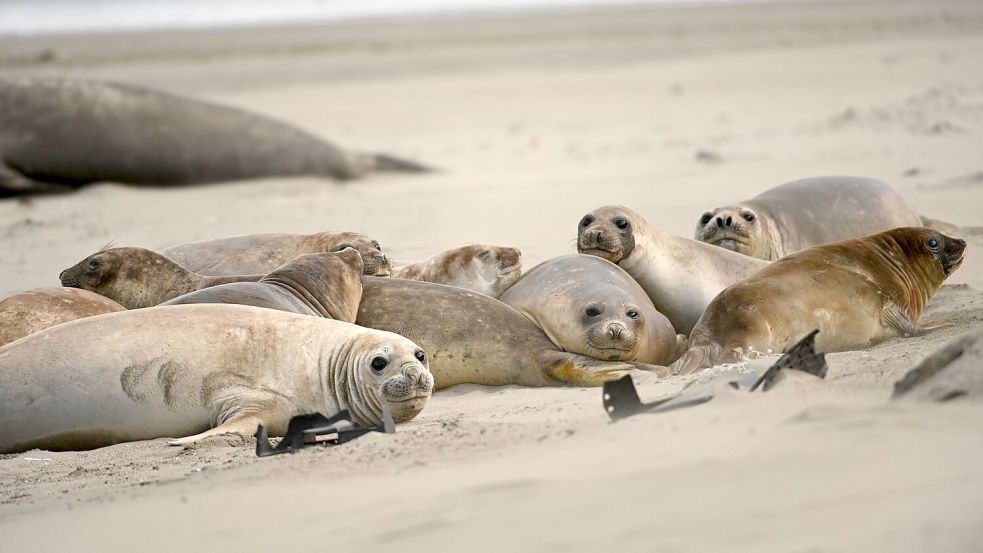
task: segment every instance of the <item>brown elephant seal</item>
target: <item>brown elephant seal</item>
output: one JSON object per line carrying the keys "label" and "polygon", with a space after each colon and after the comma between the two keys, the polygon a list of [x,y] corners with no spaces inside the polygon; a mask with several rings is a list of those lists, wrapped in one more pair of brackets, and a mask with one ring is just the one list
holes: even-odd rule
{"label": "brown elephant seal", "polygon": [[966,242],[923,227],[904,227],[872,235],[809,248],[782,258],[748,278],[725,289],[711,302],[690,335],[690,348],[669,370],[675,373],[687,373],[699,368],[735,362],[756,352],[782,352],[814,329],[819,329],[815,348],[823,352],[862,348],[885,339],[918,331],[917,320],[929,300],[948,276],[961,265]]}
{"label": "brown elephant seal", "polygon": [[281,436],[293,415],[317,412],[330,416],[347,407],[358,424],[379,424],[385,403],[396,421],[409,420],[421,411],[431,394],[433,381],[423,349],[404,337],[337,321],[239,305],[191,305],[160,307],[109,314],[59,325],[0,348],[0,418],[6,426],[0,436],[0,454],[39,448],[55,450],[87,449],[128,441],[174,436],[176,446],[226,432],[252,435],[260,423]]}
{"label": "brown elephant seal", "polygon": [[559,386],[565,385],[594,386],[622,376],[631,368],[652,369],[644,364],[599,360],[574,353],[561,351],[540,328],[516,310],[496,299],[456,287],[416,281],[364,276],[363,293],[356,324],[404,335],[420,345],[430,356],[430,366],[438,389],[464,383],[492,385]]}
{"label": "brown elephant seal", "polygon": [[350,322],[355,321],[362,294],[362,258],[353,248],[347,248],[341,252],[306,254],[293,259],[262,278],[257,282],[241,282],[224,284],[195,291],[166,301],[163,305],[174,305],[208,303],[219,303],[248,305]]}
{"label": "brown elephant seal", "polygon": [[710,301],[723,289],[768,265],[767,261],[756,259],[700,242],[668,234],[650,225],[636,212],[621,206],[604,206],[584,215],[578,225],[577,249],[579,253],[598,256],[615,263],[635,279],[646,292],[657,310],[668,317],[677,331],[685,334],[689,333]]}
{"label": "brown elephant seal", "polygon": [[519,249],[489,245],[470,245],[443,251],[419,262],[394,268],[391,277],[397,278],[422,281],[459,287],[497,298],[521,277],[521,253]]}
{"label": "brown elephant seal", "polygon": [[425,166],[386,155],[347,152],[301,129],[247,111],[126,84],[61,78],[6,78],[0,82],[0,195],[70,190],[90,182],[109,181],[139,185],[177,185],[283,176],[314,175],[344,180],[362,177],[370,172],[388,170],[414,172],[429,171]]}
{"label": "brown elephant seal", "polygon": [[378,242],[360,233],[345,231],[326,231],[313,234],[282,234],[278,233],[246,235],[198,242],[174,246],[162,249],[161,253],[190,270],[205,275],[237,275],[266,274],[295,257],[308,253],[335,252],[350,247],[356,249],[362,256],[365,274],[376,276],[389,276],[391,272],[390,261],[382,252]]}
{"label": "brown elephant seal", "polygon": [[877,179],[847,176],[827,176],[802,179],[776,186],[746,201],[708,211],[700,217],[695,234],[697,240],[760,259],[777,260],[789,254],[809,247],[871,234],[899,227],[922,226],[922,218],[893,187]]}
{"label": "brown elephant seal", "polygon": [[82,318],[125,310],[123,306],[110,299],[89,291],[72,288],[53,287],[32,289],[6,298],[0,302],[0,346],[4,345],[25,336],[56,325]]}
{"label": "brown elephant seal", "polygon": [[63,286],[91,291],[113,300],[128,309],[151,307],[192,291],[231,282],[254,281],[260,279],[263,275],[207,276],[192,272],[159,253],[142,248],[122,247],[102,250],[91,255],[60,273],[59,277]]}
{"label": "brown elephant seal", "polygon": [[682,335],[677,336],[670,321],[657,311],[643,289],[626,273],[616,265],[596,256],[582,255],[566,255],[545,261],[529,271],[499,298],[530,319],[562,350],[605,360],[632,361],[664,365],[676,360],[685,348],[686,340]]}

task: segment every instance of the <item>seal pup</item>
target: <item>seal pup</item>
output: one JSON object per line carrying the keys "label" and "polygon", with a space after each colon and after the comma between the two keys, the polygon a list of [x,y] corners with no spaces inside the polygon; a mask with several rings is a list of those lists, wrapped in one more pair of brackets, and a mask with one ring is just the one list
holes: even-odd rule
{"label": "seal pup", "polygon": [[72,288],[53,287],[34,289],[10,296],[0,302],[0,346],[47,328],[63,323],[86,317],[126,310],[123,306],[110,299],[89,291]]}
{"label": "seal pup", "polygon": [[192,272],[159,253],[142,248],[122,247],[100,250],[61,272],[59,278],[63,286],[91,291],[113,300],[128,309],[152,307],[175,297],[200,289],[231,282],[256,281],[263,275],[207,276]]}
{"label": "seal pup", "polygon": [[112,82],[59,78],[4,78],[0,82],[0,195],[67,191],[91,182],[110,181],[138,185],[179,185],[280,176],[314,175],[346,180],[359,178],[373,171],[427,172],[427,167],[388,155],[348,152],[305,131],[282,122],[239,109],[131,85]]}
{"label": "seal pup", "polygon": [[347,407],[359,425],[379,425],[385,403],[396,421],[409,420],[420,412],[431,394],[433,381],[423,349],[404,337],[337,321],[239,305],[182,305],[111,313],[58,325],[0,348],[0,418],[6,426],[0,436],[0,454],[39,448],[55,450],[88,449],[126,441],[170,437],[176,446],[220,434],[236,432],[250,437],[261,423],[273,434],[283,435],[293,415],[319,412],[328,417]]}
{"label": "seal pup", "polygon": [[501,296],[501,301],[519,311],[544,331],[553,343],[563,350],[605,360],[632,361],[664,365],[676,360],[685,348],[686,337],[676,334],[670,321],[656,309],[643,289],[626,273],[616,265],[596,256],[573,254],[546,260],[529,271]]}
{"label": "seal pup", "polygon": [[356,249],[362,256],[365,274],[376,276],[389,276],[391,272],[390,261],[382,252],[378,242],[360,233],[345,231],[326,231],[312,234],[284,234],[276,233],[245,235],[178,245],[162,249],[161,253],[190,270],[205,275],[239,275],[266,274],[295,257],[308,253],[337,252],[349,247]]}
{"label": "seal pup", "polygon": [[443,284],[467,289],[497,298],[521,277],[521,253],[519,249],[489,245],[469,245],[440,252],[422,261],[394,268],[391,277]]}
{"label": "seal pup", "polygon": [[749,200],[711,210],[701,215],[695,231],[695,239],[752,257],[769,260],[775,260],[808,247],[871,234],[899,227],[923,226],[922,218],[893,187],[877,179],[847,176],[826,176],[797,180],[771,188]]}
{"label": "seal pup", "polygon": [[355,324],[404,335],[422,346],[430,354],[430,366],[438,389],[464,383],[492,385],[557,386],[567,385],[596,386],[607,380],[619,378],[634,368],[654,370],[645,364],[600,360],[574,353],[561,351],[540,328],[516,310],[494,298],[452,286],[408,280],[363,276],[363,294]]}
{"label": "seal pup", "polygon": [[174,305],[208,303],[219,303],[248,305],[350,322],[355,322],[358,307],[362,294],[362,276],[363,266],[361,256],[352,248],[347,248],[341,252],[306,254],[293,259],[262,278],[257,282],[241,282],[224,284],[192,292],[167,301],[162,305]]}
{"label": "seal pup", "polygon": [[585,215],[578,224],[577,248],[579,253],[598,256],[615,263],[635,279],[646,292],[657,310],[669,318],[677,331],[688,335],[710,301],[724,288],[749,276],[767,265],[767,261],[756,259],[700,242],[668,234],[650,225],[636,212],[621,206],[604,206]]}
{"label": "seal pup", "polygon": [[815,348],[824,352],[861,348],[895,336],[914,334],[920,330],[916,322],[929,300],[947,277],[961,265],[966,242],[923,227],[904,227],[872,235],[809,248],[782,258],[748,278],[725,289],[711,302],[691,333],[689,350],[669,368],[672,373],[687,373],[699,368],[734,362],[762,352],[782,352],[814,329],[819,329]]}

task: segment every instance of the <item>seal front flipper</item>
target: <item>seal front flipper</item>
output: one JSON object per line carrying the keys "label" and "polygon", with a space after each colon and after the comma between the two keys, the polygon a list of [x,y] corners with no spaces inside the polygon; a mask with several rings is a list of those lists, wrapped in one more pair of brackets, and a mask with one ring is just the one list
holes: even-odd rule
{"label": "seal front flipper", "polygon": [[264,420],[255,414],[245,414],[240,416],[235,416],[216,427],[204,432],[194,435],[182,438],[169,440],[167,445],[178,446],[190,444],[209,437],[227,434],[232,434],[236,433],[248,437],[254,436],[258,425],[264,425]]}
{"label": "seal front flipper", "polygon": [[627,374],[634,366],[630,363],[615,361],[604,361],[577,354],[558,351],[546,351],[539,355],[539,360],[543,367],[544,372],[552,378],[571,385],[584,386],[598,386],[609,380],[615,380]]}
{"label": "seal front flipper", "polygon": [[72,191],[73,187],[63,184],[36,180],[25,175],[19,171],[0,160],[0,197],[34,194],[61,193]]}
{"label": "seal front flipper", "polygon": [[893,303],[887,303],[884,307],[882,313],[882,324],[886,327],[892,329],[896,329],[899,334],[903,336],[916,336],[922,334],[928,330],[921,327],[914,321],[911,318],[905,309]]}

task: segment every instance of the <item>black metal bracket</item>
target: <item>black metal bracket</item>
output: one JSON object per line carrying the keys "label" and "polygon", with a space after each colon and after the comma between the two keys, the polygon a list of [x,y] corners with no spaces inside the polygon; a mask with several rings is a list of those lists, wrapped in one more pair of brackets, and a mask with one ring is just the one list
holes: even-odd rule
{"label": "black metal bracket", "polygon": [[271,445],[266,427],[258,424],[256,435],[256,456],[261,457],[276,455],[308,447],[322,445],[336,445],[347,442],[370,432],[395,433],[395,423],[388,408],[384,405],[381,425],[374,427],[358,427],[352,420],[350,412],[346,409],[330,417],[317,413],[295,416],[289,422],[287,431],[275,448]]}
{"label": "black metal bracket", "polygon": [[[604,409],[614,421],[642,413],[656,413],[696,405],[710,401],[713,397],[712,392],[700,392],[696,393],[684,391],[676,395],[649,403],[642,403],[630,374],[620,379],[604,383],[602,397]],[[744,379],[733,380],[728,384],[738,389],[747,388],[750,393],[760,388],[767,392],[773,385],[781,370],[786,369],[800,370],[825,379],[828,367],[824,354],[815,352],[815,337],[819,332],[817,328],[795,344],[759,377],[751,381]]]}

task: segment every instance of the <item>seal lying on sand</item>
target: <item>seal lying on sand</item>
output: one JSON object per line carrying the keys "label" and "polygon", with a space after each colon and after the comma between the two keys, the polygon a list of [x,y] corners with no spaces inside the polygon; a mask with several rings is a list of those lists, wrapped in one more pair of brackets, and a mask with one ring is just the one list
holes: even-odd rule
{"label": "seal lying on sand", "polygon": [[91,291],[116,301],[127,309],[151,307],[192,291],[231,282],[256,281],[263,275],[209,276],[201,275],[190,271],[157,252],[141,248],[124,247],[103,250],[89,256],[73,266],[62,271],[59,277],[63,286]]}
{"label": "seal lying on sand", "polygon": [[219,303],[248,305],[350,322],[354,322],[362,293],[362,261],[360,256],[353,248],[347,248],[341,252],[330,253],[306,254],[293,259],[262,278],[257,282],[242,282],[219,285],[189,293],[167,301],[163,305],[173,305],[207,303]]}
{"label": "seal lying on sand", "polygon": [[346,231],[326,231],[313,234],[280,234],[276,233],[247,235],[197,242],[164,248],[161,253],[189,270],[205,275],[239,275],[266,274],[295,257],[308,253],[340,251],[348,247],[356,249],[362,256],[365,274],[377,276],[389,276],[391,272],[390,262],[382,252],[379,243],[363,234]]}
{"label": "seal lying on sand", "polygon": [[27,78],[0,80],[0,195],[68,190],[95,181],[110,181],[142,185],[178,185],[279,176],[320,175],[343,180],[359,178],[374,170],[421,172],[429,170],[421,165],[385,155],[346,152],[306,132],[285,123],[237,109],[125,84],[71,79]]}
{"label": "seal lying on sand", "polygon": [[864,237],[808,248],[777,261],[748,278],[725,289],[711,302],[691,333],[689,350],[669,368],[672,373],[687,373],[699,368],[738,361],[753,352],[784,351],[803,336],[818,328],[816,348],[824,352],[861,348],[885,339],[918,331],[917,320],[929,300],[948,276],[961,265],[966,243],[926,228],[906,227]]}
{"label": "seal lying on sand", "polygon": [[422,261],[395,268],[392,273],[393,278],[423,281],[454,286],[474,291],[496,298],[518,280],[521,274],[521,253],[518,249],[488,245],[469,245],[440,252]]}
{"label": "seal lying on sand", "polygon": [[101,295],[84,290],[60,288],[38,288],[19,293],[0,301],[0,346],[4,345],[25,336],[59,324],[90,316],[126,310],[123,306]]}
{"label": "seal lying on sand", "polygon": [[669,320],[655,309],[645,292],[630,276],[617,266],[601,258],[587,255],[566,255],[545,261],[532,269],[502,295],[500,299],[533,321],[562,350],[607,360],[632,361],[663,365],[673,362],[685,350],[686,337],[676,334]]}
{"label": "seal lying on sand", "polygon": [[775,260],[808,247],[871,234],[899,227],[922,226],[922,219],[896,190],[883,181],[862,177],[831,176],[801,179],[774,187],[749,200],[730,206],[720,207],[702,214],[696,228],[695,239],[756,258]]}
{"label": "seal lying on sand", "polygon": [[177,445],[224,433],[254,434],[259,423],[281,436],[293,415],[317,412],[330,416],[347,407],[359,425],[378,425],[385,402],[396,421],[409,420],[421,411],[431,394],[433,382],[423,350],[403,336],[361,328],[348,323],[245,306],[225,305],[166,306],[104,315],[59,325],[0,348],[0,418],[6,426],[0,436],[0,454],[39,448],[57,450],[94,448],[124,441],[180,436],[170,443]]}
{"label": "seal lying on sand", "polygon": [[766,266],[769,262],[745,256],[703,243],[668,234],[651,226],[639,215],[630,209],[619,206],[606,206],[597,209],[584,216],[578,226],[578,253],[598,256],[615,263],[635,279],[647,293],[657,310],[668,317],[677,331],[685,334],[689,333],[710,301],[724,288],[743,279]]}
{"label": "seal lying on sand", "polygon": [[464,383],[491,385],[515,384],[528,386],[599,385],[610,379],[617,379],[633,368],[652,369],[642,364],[598,360],[578,354],[560,351],[539,327],[517,311],[500,301],[485,295],[450,286],[408,280],[370,277],[363,278],[363,293],[356,324],[404,335],[422,346],[430,355],[430,365],[438,389]]}

